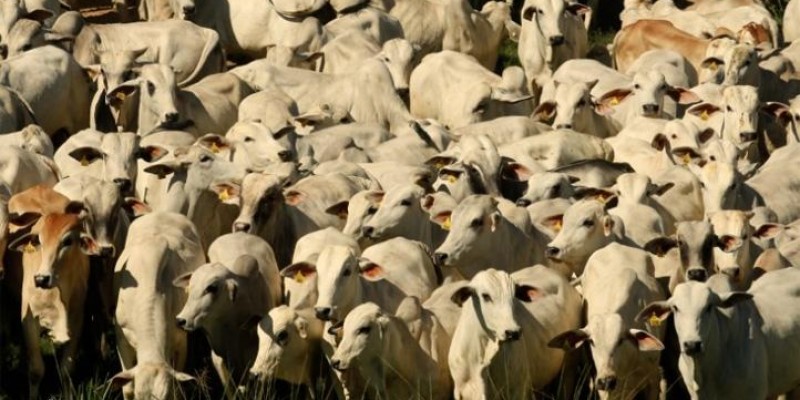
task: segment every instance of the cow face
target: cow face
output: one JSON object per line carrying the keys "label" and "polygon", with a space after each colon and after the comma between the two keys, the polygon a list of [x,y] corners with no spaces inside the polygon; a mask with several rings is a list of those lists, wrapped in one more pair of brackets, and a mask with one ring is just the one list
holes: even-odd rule
{"label": "cow face", "polygon": [[473,277],[469,285],[460,289],[453,294],[451,300],[464,308],[463,313],[470,313],[474,314],[484,332],[492,339],[501,342],[518,340],[523,333],[521,328],[516,320],[514,311],[517,300],[525,302],[531,302],[544,295],[540,289],[515,283],[508,273],[493,269],[489,269],[480,272]]}
{"label": "cow face", "polygon": [[294,384],[307,383],[305,374],[307,370],[299,360],[307,359],[310,348],[309,335],[310,326],[313,322],[298,314],[295,308],[283,305],[272,309],[258,324],[258,331],[259,345],[258,352],[250,373],[263,381],[277,378],[286,380]]}
{"label": "cow face", "polygon": [[568,209],[563,216],[555,216],[548,219],[548,224],[554,227],[554,231],[558,232],[556,236],[548,245],[546,251],[546,256],[551,259],[564,262],[576,266],[580,266],[585,264],[591,254],[611,241],[615,222],[613,218],[605,211],[605,203],[593,199],[576,202]]}
{"label": "cow face", "polygon": [[750,221],[754,213],[735,210],[721,210],[708,215],[714,231],[718,239],[718,246],[714,250],[714,258],[717,269],[731,274],[737,283],[741,283],[748,279],[751,267],[750,252],[751,241],[754,233]]}
{"label": "cow face", "polygon": [[706,213],[714,212],[725,209],[735,209],[734,205],[743,184],[744,177],[737,171],[735,166],[726,162],[715,161],[705,162],[702,166],[691,164],[689,166],[693,173],[697,176],[701,183],[704,204]]}
{"label": "cow face", "polygon": [[441,266],[448,266],[461,267],[467,265],[461,265],[462,260],[468,260],[474,255],[485,255],[496,250],[492,247],[497,244],[491,240],[492,235],[500,226],[502,217],[497,208],[497,203],[491,196],[483,195],[474,195],[468,197],[459,204],[448,217],[448,221],[443,222],[442,226],[450,230],[444,243],[435,251],[434,259]]}
{"label": "cow face", "polygon": [[735,144],[741,149],[745,149],[758,139],[758,116],[760,105],[757,89],[751,86],[730,86],[723,90],[722,108],[723,118],[721,133],[722,138],[729,140]]}
{"label": "cow face", "polygon": [[141,67],[139,77],[122,83],[114,89],[107,92],[107,103],[112,104],[123,100],[138,90],[140,96],[139,117],[140,124],[139,128],[140,132],[148,133],[159,128],[180,130],[190,125],[191,121],[182,120],[178,109],[176,74],[169,66],[158,64],[147,64]]}
{"label": "cow face", "polygon": [[361,359],[369,359],[381,356],[383,333],[391,322],[391,316],[386,315],[378,306],[372,303],[365,303],[353,309],[347,316],[342,327],[342,339],[330,361],[333,368],[342,371],[349,369],[354,361]]}
{"label": "cow face", "polygon": [[[26,4],[20,0],[4,0],[0,2],[0,59],[4,59],[9,56],[9,47],[11,32],[18,21],[25,19],[40,23],[54,16],[51,10],[42,9],[26,10]],[[28,41],[24,41],[20,47],[25,47],[25,44],[32,44]],[[25,37],[31,38],[30,34]]]}
{"label": "cow face", "polygon": [[383,198],[377,211],[368,223],[364,225],[361,232],[364,237],[375,240],[384,240],[393,237],[418,234],[421,228],[420,224],[424,223],[423,214],[420,203],[420,199],[424,194],[424,190],[415,184],[406,186],[399,186],[388,192]]}
{"label": "cow face", "polygon": [[352,249],[342,246],[328,246],[320,253],[316,269],[318,274],[317,287],[319,296],[314,308],[318,319],[325,320],[342,321],[349,311],[361,302],[362,295],[361,290],[361,278],[371,281],[383,280],[383,272],[381,267],[371,265],[362,269]]}
{"label": "cow face", "polygon": [[524,195],[516,202],[518,206],[526,207],[529,205],[540,201],[559,198],[569,199],[575,195],[575,189],[572,184],[578,179],[561,173],[543,172],[545,173],[536,173],[530,176],[528,180],[528,186]]}
{"label": "cow face", "polygon": [[656,238],[644,246],[647,251],[662,257],[672,248],[677,248],[680,260],[680,272],[683,280],[703,282],[714,273],[714,256],[715,248],[721,245],[714,232],[712,225],[707,221],[682,221],[676,225],[676,234],[670,238]]}
{"label": "cow face", "polygon": [[117,389],[127,385],[132,385],[132,397],[143,399],[153,399],[164,400],[174,398],[181,388],[176,387],[178,383],[197,381],[195,378],[185,373],[176,371],[171,367],[165,364],[157,363],[143,363],[139,362],[134,368],[123,371],[111,378],[110,382],[112,388]]}
{"label": "cow face", "polygon": [[548,121],[554,117],[552,126],[557,129],[573,129],[581,132],[586,131],[591,128],[592,120],[592,116],[595,112],[595,105],[591,97],[591,90],[598,83],[596,81],[585,83],[581,82],[571,83],[556,83],[554,101],[544,102],[538,106],[534,112],[534,118],[543,121]]}

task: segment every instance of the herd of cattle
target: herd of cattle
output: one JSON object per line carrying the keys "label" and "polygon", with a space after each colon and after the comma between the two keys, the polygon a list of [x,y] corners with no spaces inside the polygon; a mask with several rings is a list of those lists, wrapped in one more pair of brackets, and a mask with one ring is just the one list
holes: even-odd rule
{"label": "herd of cattle", "polygon": [[[465,0],[142,0],[136,10],[124,0],[113,0],[120,23],[95,23],[56,0],[0,0],[0,314],[0,346],[18,342],[30,398],[39,398],[45,372],[58,375],[66,393],[80,358],[109,347],[120,369],[108,382],[128,399],[169,399],[198,384],[190,350],[197,339],[210,349],[210,362],[227,398],[255,398],[252,387],[286,381],[314,398],[435,399],[485,399],[570,398],[587,395],[616,399],[679,397],[758,400],[800,396],[800,275],[800,195],[800,0],[791,0],[780,22],[758,0],[624,1],[620,29],[609,47],[588,47],[593,8],[609,6],[560,0],[525,0],[517,14],[511,2],[488,1],[477,11]],[[501,44],[516,40],[520,65],[495,71]]]}

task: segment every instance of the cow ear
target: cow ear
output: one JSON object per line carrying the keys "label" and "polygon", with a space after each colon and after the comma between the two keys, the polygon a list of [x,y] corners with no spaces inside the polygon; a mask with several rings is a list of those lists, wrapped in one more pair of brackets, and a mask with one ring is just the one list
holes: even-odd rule
{"label": "cow ear", "polygon": [[31,253],[35,252],[38,248],[40,244],[39,238],[37,234],[26,233],[15,239],[10,243],[9,242],[8,248],[14,251],[25,253]]}
{"label": "cow ear", "polygon": [[134,219],[144,215],[152,212],[151,207],[139,200],[133,197],[126,197],[122,206],[123,208],[130,217]]}
{"label": "cow ear", "polygon": [[505,20],[505,28],[507,32],[509,39],[516,43],[519,39],[521,31],[521,26],[509,18]]}
{"label": "cow ear", "polygon": [[564,332],[558,335],[549,341],[547,345],[551,348],[561,349],[565,351],[568,351],[577,349],[591,339],[589,333],[581,329],[577,329]]}
{"label": "cow ear", "polygon": [[792,119],[789,106],[783,103],[777,102],[768,102],[760,109],[764,112],[771,115],[777,119],[785,127],[790,123]]}
{"label": "cow ear", "polygon": [[475,294],[474,289],[468,286],[465,286],[458,289],[451,297],[451,301],[457,305],[462,306],[465,301]]}
{"label": "cow ear", "polygon": [[197,140],[197,144],[207,149],[215,154],[223,153],[227,152],[231,150],[231,146],[229,141],[223,137],[219,135],[215,134],[206,134]]}
{"label": "cow ear", "polygon": [[558,214],[546,218],[542,221],[543,225],[552,231],[556,233],[560,232],[563,226],[563,214]]}
{"label": "cow ear", "polygon": [[332,215],[336,216],[342,220],[346,220],[348,217],[348,213],[349,201],[345,200],[335,204],[331,206],[326,209],[326,213]]}
{"label": "cow ear", "polygon": [[161,163],[159,164],[154,164],[146,167],[143,171],[157,176],[160,179],[164,179],[168,175],[175,173],[179,168],[179,163]]}
{"label": "cow ear", "polygon": [[730,235],[723,235],[718,237],[717,245],[723,252],[730,253],[737,250],[741,248],[743,244],[743,242],[741,238]]}
{"label": "cow ear", "polygon": [[720,66],[724,64],[724,61],[719,58],[715,57],[708,57],[702,61],[701,66],[702,68],[706,68],[714,72],[718,70]]}
{"label": "cow ear", "polygon": [[425,165],[433,167],[437,170],[439,170],[455,162],[456,158],[449,156],[442,155],[438,155],[432,157],[425,162]]}
{"label": "cow ear", "polygon": [[538,105],[531,116],[533,120],[541,122],[548,122],[552,120],[555,115],[556,111],[556,103],[549,101],[541,103],[539,106]]}
{"label": "cow ear", "polygon": [[420,205],[423,211],[428,212],[430,212],[431,209],[435,203],[435,196],[428,194],[425,195],[420,198]]}
{"label": "cow ear", "polygon": [[109,92],[107,94],[107,98],[112,99],[112,106],[119,106],[125,99],[133,94],[137,91],[142,80],[141,78],[138,78],[125,82],[121,84]]}
{"label": "cow ear", "polygon": [[520,300],[524,302],[531,302],[539,299],[544,297],[544,293],[539,289],[532,286],[526,285],[515,285],[515,297]]}
{"label": "cow ear", "polygon": [[226,285],[229,299],[232,303],[235,302],[238,294],[238,285],[233,279],[229,279],[227,280],[226,281]]}
{"label": "cow ear", "polygon": [[597,113],[603,115],[611,114],[616,106],[622,102],[633,93],[631,89],[613,89],[600,97],[596,102],[595,107]]}
{"label": "cow ear", "polygon": [[783,226],[779,224],[768,223],[764,224],[757,228],[753,235],[760,239],[773,239],[783,230]]}
{"label": "cow ear", "polygon": [[122,371],[113,376],[109,381],[110,386],[111,390],[118,390],[127,384],[134,380],[134,375],[135,367],[128,370]]}
{"label": "cow ear", "polygon": [[385,277],[385,270],[379,265],[373,262],[367,262],[364,266],[360,267],[360,273],[361,277],[369,281],[373,282],[383,280]]}
{"label": "cow ear", "polygon": [[609,215],[605,215],[604,217],[603,215],[603,231],[605,236],[609,236],[613,233],[613,229],[615,224],[615,220]]}
{"label": "cow ear", "polygon": [[367,200],[371,202],[374,205],[380,205],[382,202],[385,196],[385,192],[381,191],[372,191],[374,192],[369,192],[366,196]]}
{"label": "cow ear", "polygon": [[659,151],[664,151],[664,150],[669,148],[669,142],[667,138],[664,134],[660,133],[655,135],[651,142],[651,147]]}
{"label": "cow ear", "polygon": [[159,146],[147,146],[139,149],[137,153],[137,158],[150,163],[157,162],[169,153],[167,149]]}
{"label": "cow ear", "polygon": [[80,248],[82,252],[87,255],[98,255],[99,252],[97,243],[90,237],[87,235],[80,235]]}
{"label": "cow ear", "polygon": [[222,182],[218,183],[211,184],[210,190],[217,194],[219,201],[225,204],[234,205],[240,205],[241,199],[241,185],[233,182]]}
{"label": "cow ear", "polygon": [[80,215],[86,213],[86,209],[84,203],[80,201],[70,201],[65,207],[64,214],[71,214]]}
{"label": "cow ear", "polygon": [[644,246],[644,250],[650,253],[659,257],[665,256],[670,249],[677,247],[678,243],[674,238],[666,237],[657,237],[647,242]]}
{"label": "cow ear", "polygon": [[290,265],[280,271],[281,276],[285,278],[293,279],[299,283],[303,283],[307,279],[314,276],[317,272],[316,270],[316,266],[310,263],[306,262],[299,262]]}
{"label": "cow ear", "polygon": [[93,82],[98,81],[96,80],[102,76],[102,70],[100,65],[98,64],[92,64],[85,67],[84,66],[84,71],[90,79]]}
{"label": "cow ear", "polygon": [[695,116],[699,118],[704,121],[708,120],[712,116],[716,113],[720,111],[720,108],[712,104],[708,103],[699,103],[687,109],[687,113]]}
{"label": "cow ear", "polygon": [[179,382],[183,383],[196,381],[196,378],[188,374],[181,372],[177,371],[173,371],[172,373],[175,379]]}
{"label": "cow ear", "polygon": [[188,272],[179,276],[173,280],[173,286],[181,288],[188,288],[191,277],[193,272]]}
{"label": "cow ear", "polygon": [[54,16],[53,12],[49,10],[45,9],[37,9],[29,12],[22,18],[35,21],[42,23],[46,20]]}
{"label": "cow ear", "polygon": [[667,90],[667,95],[675,101],[681,104],[692,104],[701,101],[699,96],[693,92],[684,88],[677,87],[675,88],[671,88]]}
{"label": "cow ear", "polygon": [[449,231],[452,225],[451,217],[452,213],[451,211],[443,211],[434,216],[431,217],[431,220],[440,226],[444,231]]}
{"label": "cow ear", "polygon": [[103,153],[97,149],[92,147],[79,147],[70,152],[68,155],[85,167],[103,158]]}
{"label": "cow ear", "polygon": [[525,182],[529,180],[533,173],[530,169],[523,165],[515,162],[511,162],[506,164],[503,168],[502,173],[502,177],[512,181],[516,181]]}
{"label": "cow ear", "polygon": [[289,190],[284,193],[284,198],[287,205],[296,206],[302,202],[306,197],[303,193],[296,190]]}
{"label": "cow ear", "polygon": [[649,304],[636,315],[636,320],[646,322],[652,326],[657,326],[665,320],[671,312],[670,304],[666,301],[657,301]]}
{"label": "cow ear", "polygon": [[699,132],[697,136],[698,140],[701,144],[704,144],[713,138],[716,132],[715,132],[713,128],[708,128],[700,132]]}
{"label": "cow ear", "polygon": [[749,300],[753,298],[752,294],[745,292],[731,292],[721,297],[719,307],[724,308],[729,308],[743,301]]}
{"label": "cow ear", "polygon": [[648,195],[651,196],[655,195],[656,196],[661,196],[674,187],[674,183],[673,182],[669,182],[664,184],[658,185],[652,185],[652,187],[648,191]]}
{"label": "cow ear", "polygon": [[616,196],[616,195],[613,191],[600,188],[586,187],[579,187],[575,188],[573,197],[577,199],[594,199],[600,201],[604,203],[610,198]]}
{"label": "cow ear", "polygon": [[14,213],[9,215],[9,223],[17,227],[17,230],[20,229],[29,227],[35,224],[41,217],[41,213],[31,212],[25,212],[27,213],[20,214]]}
{"label": "cow ear", "polygon": [[661,341],[657,338],[648,332],[643,330],[635,329],[630,329],[628,335],[629,339],[637,346],[640,351],[662,351],[665,347]]}
{"label": "cow ear", "polygon": [[338,321],[330,326],[327,331],[328,334],[335,337],[339,337],[342,332],[343,325],[344,321]]}

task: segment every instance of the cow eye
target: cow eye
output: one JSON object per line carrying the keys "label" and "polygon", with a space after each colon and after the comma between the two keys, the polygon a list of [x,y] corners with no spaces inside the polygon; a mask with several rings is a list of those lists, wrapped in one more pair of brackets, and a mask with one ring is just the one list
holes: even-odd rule
{"label": "cow eye", "polygon": [[282,330],[276,334],[276,340],[278,344],[284,346],[288,343],[289,337],[288,333],[286,330]]}
{"label": "cow eye", "polygon": [[29,44],[24,44],[26,45],[23,45],[21,49],[24,51],[27,51],[31,49],[33,47]]}
{"label": "cow eye", "polygon": [[378,207],[370,206],[367,210],[367,214],[370,215],[372,215],[376,213],[378,209],[376,208]]}
{"label": "cow eye", "polygon": [[637,89],[641,89],[641,86],[639,84],[635,84],[634,87],[634,89],[639,90]]}
{"label": "cow eye", "polygon": [[470,225],[471,228],[478,228],[482,226],[483,224],[483,220],[481,219],[476,219],[472,221]]}
{"label": "cow eye", "polygon": [[410,199],[406,199],[402,201],[401,201],[400,205],[403,206],[409,206],[411,205],[411,201]]}
{"label": "cow eye", "polygon": [[368,326],[363,326],[365,327],[362,327],[357,330],[357,334],[362,335],[370,334],[369,333],[372,327]]}
{"label": "cow eye", "polygon": [[155,86],[152,82],[148,82],[147,85],[148,92],[151,94],[155,91]]}
{"label": "cow eye", "polygon": [[594,226],[594,221],[591,219],[587,219],[582,222],[582,226],[589,228],[593,226]]}
{"label": "cow eye", "polygon": [[733,111],[731,106],[726,106],[727,111],[731,112]]}
{"label": "cow eye", "polygon": [[205,290],[204,289],[204,294],[216,294],[218,290],[218,288],[216,284],[212,284],[208,286],[207,286]]}
{"label": "cow eye", "polygon": [[214,158],[209,155],[202,155],[199,159],[200,162],[203,163],[207,163],[212,161],[213,159]]}
{"label": "cow eye", "polygon": [[677,306],[673,305],[670,307],[673,313],[677,313],[679,310]]}
{"label": "cow eye", "polygon": [[72,246],[73,242],[73,239],[70,235],[62,240],[62,247],[68,247]]}
{"label": "cow eye", "polygon": [[244,138],[244,142],[254,142],[254,139],[253,138],[248,136]]}
{"label": "cow eye", "polygon": [[582,99],[583,100],[581,100],[575,105],[578,107],[582,107],[586,105],[586,101]]}
{"label": "cow eye", "polygon": [[492,297],[487,294],[482,294],[482,296],[481,296],[484,302],[492,302]]}
{"label": "cow eye", "polygon": [[351,270],[349,268],[345,268],[347,269],[344,269],[342,274],[345,278],[346,277],[351,275]]}

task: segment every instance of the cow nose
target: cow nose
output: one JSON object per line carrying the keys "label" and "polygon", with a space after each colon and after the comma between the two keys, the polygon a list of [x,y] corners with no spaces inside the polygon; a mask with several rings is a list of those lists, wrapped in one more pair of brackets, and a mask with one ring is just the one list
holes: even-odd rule
{"label": "cow nose", "polygon": [[445,264],[447,260],[448,256],[446,253],[436,252],[434,255],[434,261],[436,265],[441,266],[445,265]]}
{"label": "cow nose", "polygon": [[251,226],[249,223],[239,222],[235,222],[233,226],[233,231],[236,232],[247,232],[249,231]]}
{"label": "cow nose", "polygon": [[292,160],[292,152],[287,150],[282,151],[278,152],[278,157],[279,157],[281,161],[287,162]]}
{"label": "cow nose", "polygon": [[746,142],[755,141],[757,138],[757,134],[758,133],[750,131],[752,132],[744,132],[740,133],[740,141],[742,142]]}
{"label": "cow nose", "polygon": [[657,114],[659,110],[659,106],[656,104],[644,104],[643,107],[644,114],[649,115]]}
{"label": "cow nose", "polygon": [[609,376],[607,377],[599,378],[596,383],[597,389],[603,391],[610,391],[614,390],[617,384],[617,378],[613,376]]}
{"label": "cow nose", "polygon": [[520,207],[526,207],[532,204],[532,203],[529,199],[521,198],[516,201],[516,205]]}
{"label": "cow nose", "polygon": [[176,323],[179,328],[184,329],[185,329],[187,322],[187,320],[183,318],[176,318]]}
{"label": "cow nose", "polygon": [[195,10],[195,6],[193,5],[184,5],[182,8],[184,14],[187,15],[191,15],[193,14]]}
{"label": "cow nose", "polygon": [[705,269],[695,268],[687,271],[687,274],[688,280],[692,281],[705,282],[707,278],[707,273]]}
{"label": "cow nose", "polygon": [[130,191],[132,187],[132,183],[130,179],[126,178],[116,178],[112,180],[114,181],[113,182],[118,188],[121,193],[126,193]]}
{"label": "cow nose", "polygon": [[362,236],[368,238],[372,237],[373,233],[374,235],[375,228],[371,226],[363,226],[361,230]]}
{"label": "cow nose", "polygon": [[328,321],[331,319],[332,309],[328,307],[316,307],[315,310],[315,314],[316,318],[321,320],[324,321]]}
{"label": "cow nose", "polygon": [[573,125],[571,124],[558,124],[554,127],[557,129],[572,129],[573,127]]}
{"label": "cow nose", "polygon": [[337,370],[341,370],[341,361],[337,359],[332,359],[331,362],[331,367]]}
{"label": "cow nose", "polygon": [[8,49],[7,45],[3,44],[0,44],[0,57],[4,58],[6,57],[8,53]]}
{"label": "cow nose", "polygon": [[34,276],[34,278],[35,286],[39,288],[45,289],[49,289],[52,288],[53,284],[53,280],[51,275],[40,275],[38,274]]}
{"label": "cow nose", "polygon": [[521,331],[519,330],[507,330],[503,333],[505,334],[505,339],[508,341],[514,341],[518,340],[521,336]]}
{"label": "cow nose", "polygon": [[549,38],[549,43],[553,46],[558,46],[564,44],[565,40],[565,39],[563,35],[555,35],[550,37]]}
{"label": "cow nose", "polygon": [[703,349],[702,342],[700,341],[688,341],[684,342],[684,350],[685,354],[690,355],[696,355],[702,353]]}
{"label": "cow nose", "polygon": [[115,253],[115,250],[113,246],[101,246],[99,250],[99,254],[97,254],[101,257],[113,257]]}
{"label": "cow nose", "polygon": [[558,247],[548,246],[545,251],[545,253],[546,257],[551,258],[556,258],[560,255],[561,251]]}
{"label": "cow nose", "polygon": [[165,113],[163,118],[165,122],[170,123],[174,123],[178,121],[179,115],[177,112],[168,112],[170,113]]}

